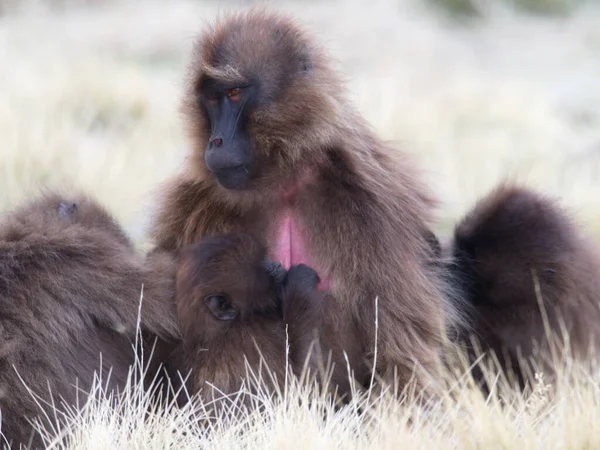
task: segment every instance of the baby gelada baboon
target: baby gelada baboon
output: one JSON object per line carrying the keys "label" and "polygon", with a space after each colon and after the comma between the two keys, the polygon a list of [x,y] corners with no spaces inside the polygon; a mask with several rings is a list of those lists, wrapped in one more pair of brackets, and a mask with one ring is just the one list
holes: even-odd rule
{"label": "baby gelada baboon", "polygon": [[[45,416],[39,404],[52,419],[51,398],[60,411],[62,401],[71,406],[85,403],[85,394],[92,386],[94,371],[102,376],[103,384],[109,389],[124,388],[133,359],[139,303],[142,290],[141,328],[145,342],[151,343],[156,336],[162,342],[167,342],[179,336],[174,299],[175,261],[168,255],[156,252],[146,261],[136,253],[126,234],[104,208],[90,198],[82,195],[64,196],[50,193],[42,196],[4,215],[0,221],[0,402],[3,442],[16,446],[31,443],[35,448],[43,446],[43,439],[34,431],[28,420]],[[144,354],[148,355],[152,349],[146,348]]]}
{"label": "baby gelada baboon", "polygon": [[[563,359],[565,349],[574,357],[582,359],[592,356],[600,341],[600,302],[598,296],[600,289],[600,251],[575,225],[566,212],[551,199],[525,188],[506,184],[496,189],[480,201],[456,228],[453,245],[455,278],[464,286],[472,311],[472,331],[479,340],[483,350],[494,350],[504,368],[515,372],[520,383],[530,376],[520,366],[520,360],[535,360],[538,369],[552,372],[548,334],[552,337],[555,354]],[[568,342],[566,348],[563,333],[567,332]]]}
{"label": "baby gelada baboon", "polygon": [[[291,267],[288,272],[279,264],[266,260],[266,251],[263,245],[249,235],[240,233],[205,238],[198,243],[187,246],[182,250],[176,280],[176,299],[183,340],[172,361],[184,378],[189,373],[187,389],[190,394],[199,393],[203,401],[213,401],[224,395],[237,394],[243,386],[244,378],[248,391],[263,388],[268,391],[280,387],[285,378],[286,362],[286,340],[290,347],[289,368],[298,376],[308,368],[312,371],[318,370],[312,346],[318,343],[318,331],[324,294],[317,290],[319,279],[315,271],[302,264]],[[247,379],[248,369],[265,383],[257,387]]]}

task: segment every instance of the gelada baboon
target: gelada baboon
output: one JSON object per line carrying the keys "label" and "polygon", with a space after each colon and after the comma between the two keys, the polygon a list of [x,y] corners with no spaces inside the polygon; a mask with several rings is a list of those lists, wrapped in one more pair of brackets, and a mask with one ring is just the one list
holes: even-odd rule
{"label": "gelada baboon", "polygon": [[[237,395],[245,382],[246,388],[252,391],[257,387],[269,391],[283,386],[286,369],[300,377],[309,369],[315,374],[319,369],[312,348],[317,341],[323,294],[317,290],[319,279],[315,271],[302,264],[294,266],[287,271],[278,263],[266,260],[266,248],[248,234],[239,233],[206,238],[182,249],[176,280],[176,296],[177,308],[183,340],[173,354],[169,364],[179,370],[173,379],[183,379],[188,375],[185,391],[181,392],[180,403],[186,403],[186,393],[198,393],[206,403],[224,396]],[[262,379],[264,384],[257,386],[253,376]],[[289,356],[286,360],[286,345],[289,345]]]}
{"label": "gelada baboon", "polygon": [[134,361],[134,349],[139,303],[143,285],[141,327],[146,339],[156,336],[167,341],[179,335],[174,298],[175,263],[170,255],[156,253],[146,261],[137,255],[125,233],[104,208],[88,197],[46,194],[7,214],[0,221],[0,408],[2,415],[1,429],[5,442],[28,443],[31,438],[36,448],[42,445],[42,439],[34,434],[28,420],[47,414],[53,419],[50,392],[56,406],[61,410],[61,401],[72,407],[78,398],[82,405],[92,384],[94,371],[98,372],[108,389],[125,387],[130,366]]}
{"label": "gelada baboon", "polygon": [[514,371],[521,383],[527,374],[519,364],[520,359],[533,360],[543,369],[552,371],[550,343],[561,359],[564,355],[563,331],[568,333],[569,343],[567,349],[572,356],[583,358],[600,342],[600,302],[598,296],[600,289],[600,262],[598,248],[581,234],[567,214],[550,199],[526,189],[505,184],[501,186],[480,201],[456,228],[452,250],[455,257],[455,278],[463,283],[473,314],[472,330],[484,350],[493,350],[505,368]]}
{"label": "gelada baboon", "polygon": [[[379,345],[376,367],[379,374],[390,381],[396,368],[403,386],[415,370],[419,388],[441,373],[440,350],[445,339],[446,287],[429,262],[432,256],[426,237],[434,201],[408,156],[381,141],[345,99],[344,90],[325,53],[289,18],[256,10],[222,19],[199,38],[183,105],[194,149],[185,171],[166,186],[152,235],[159,249],[174,250],[206,236],[242,231],[257,236],[268,249],[268,256],[288,268],[301,262],[315,269],[320,277],[320,289],[334,294],[324,307],[324,340],[343,343],[358,382],[369,381],[376,333]],[[379,325],[376,331],[375,299],[378,299]]]}

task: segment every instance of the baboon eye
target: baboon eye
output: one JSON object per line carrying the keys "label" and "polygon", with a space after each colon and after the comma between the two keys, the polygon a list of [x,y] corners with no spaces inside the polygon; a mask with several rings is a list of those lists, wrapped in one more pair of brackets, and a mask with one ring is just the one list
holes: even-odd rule
{"label": "baboon eye", "polygon": [[235,319],[237,316],[237,312],[232,305],[230,300],[228,296],[224,294],[211,294],[205,297],[204,302],[208,308],[215,318],[219,320],[228,321]]}
{"label": "baboon eye", "polygon": [[218,294],[214,295],[210,295],[205,298],[205,302],[220,309],[224,309],[227,307],[228,303],[226,296]]}
{"label": "baboon eye", "polygon": [[239,101],[239,100],[241,96],[241,89],[239,88],[231,88],[233,89],[229,89],[227,93],[227,97],[230,101],[235,102]]}

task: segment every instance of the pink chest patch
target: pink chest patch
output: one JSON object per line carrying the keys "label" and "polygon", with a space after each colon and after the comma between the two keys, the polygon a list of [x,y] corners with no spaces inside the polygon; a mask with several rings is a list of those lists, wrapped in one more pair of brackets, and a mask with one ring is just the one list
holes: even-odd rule
{"label": "pink chest patch", "polygon": [[270,256],[273,260],[280,262],[287,271],[293,265],[304,264],[316,270],[321,280],[318,289],[325,291],[330,290],[330,280],[329,276],[324,274],[317,263],[309,256],[303,233],[293,216],[292,212],[287,209],[280,218],[277,224],[275,239],[275,245]]}

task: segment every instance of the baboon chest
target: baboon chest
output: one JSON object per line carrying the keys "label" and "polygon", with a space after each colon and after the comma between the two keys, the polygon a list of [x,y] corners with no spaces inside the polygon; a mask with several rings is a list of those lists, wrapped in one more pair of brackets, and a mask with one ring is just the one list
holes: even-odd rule
{"label": "baboon chest", "polygon": [[314,248],[315,238],[310,234],[315,231],[307,226],[302,213],[301,202],[301,196],[306,195],[304,187],[295,185],[290,188],[283,190],[280,204],[272,211],[267,240],[267,246],[270,258],[281,263],[287,269],[295,265],[304,264],[316,270],[321,280],[319,290],[330,290],[330,276],[324,270],[324,264],[319,259],[318,249]]}

